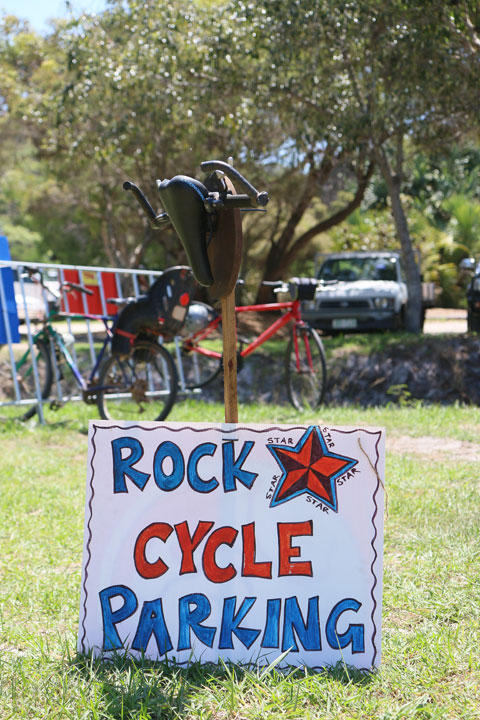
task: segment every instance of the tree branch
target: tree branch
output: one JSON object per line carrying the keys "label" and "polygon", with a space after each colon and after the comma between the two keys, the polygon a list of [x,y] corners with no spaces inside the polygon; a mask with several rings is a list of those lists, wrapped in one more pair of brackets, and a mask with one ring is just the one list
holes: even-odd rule
{"label": "tree branch", "polygon": [[284,266],[288,266],[308,243],[316,236],[321,233],[326,231],[344,221],[353,211],[359,207],[362,201],[375,167],[374,163],[370,162],[366,172],[358,176],[358,182],[357,189],[353,198],[343,208],[327,218],[317,223],[308,230],[298,237],[285,256]]}

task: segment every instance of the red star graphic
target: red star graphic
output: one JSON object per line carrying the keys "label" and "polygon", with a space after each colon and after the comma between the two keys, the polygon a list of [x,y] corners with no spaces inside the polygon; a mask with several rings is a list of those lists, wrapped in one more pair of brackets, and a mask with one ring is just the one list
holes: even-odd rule
{"label": "red star graphic", "polygon": [[336,493],[335,478],[358,462],[355,460],[329,452],[321,435],[317,428],[311,427],[302,437],[296,447],[291,449],[277,446],[269,446],[270,450],[284,471],[283,475],[277,487],[271,504],[276,505],[284,502],[302,493],[309,493],[336,510]]}

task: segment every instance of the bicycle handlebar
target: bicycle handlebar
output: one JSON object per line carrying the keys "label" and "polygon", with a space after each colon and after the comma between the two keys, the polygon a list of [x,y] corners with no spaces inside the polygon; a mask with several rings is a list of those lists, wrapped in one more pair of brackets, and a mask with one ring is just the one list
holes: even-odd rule
{"label": "bicycle handlebar", "polygon": [[321,279],[304,277],[292,277],[285,281],[262,281],[260,285],[271,287],[274,293],[290,293],[293,299],[306,300],[313,300],[316,288],[322,289],[326,289],[329,285],[336,284],[337,281],[326,281]]}
{"label": "bicycle handlebar", "polygon": [[146,214],[153,228],[158,229],[170,223],[167,213],[163,213],[157,214],[144,194],[139,187],[130,181],[126,181],[123,183],[123,187],[126,191],[131,190],[142,208]]}
{"label": "bicycle handlebar", "polygon": [[206,172],[210,172],[218,170],[224,173],[232,182],[240,187],[244,191],[244,195],[227,196],[224,200],[225,205],[231,207],[244,207],[247,202],[246,206],[263,207],[267,205],[269,201],[268,193],[264,191],[260,192],[238,171],[226,162],[220,161],[206,161],[201,163],[201,169]]}
{"label": "bicycle handlebar", "polygon": [[[259,192],[242,174],[226,162],[216,160],[201,162],[201,169],[206,172],[220,171],[232,181],[237,184],[244,193],[235,195],[227,193],[209,192],[204,201],[205,208],[209,213],[223,207],[230,209],[237,208],[263,208],[269,203],[269,197],[266,191]],[[123,188],[127,191],[132,191],[137,201],[147,216],[153,228],[159,229],[170,223],[170,218],[166,212],[157,214],[145,195],[135,183],[127,180],[123,184]]]}
{"label": "bicycle handlebar", "polygon": [[[273,287],[283,287],[288,286],[288,283],[291,282],[295,283],[304,278],[291,278],[287,281],[261,281],[261,285]],[[315,278],[306,278],[303,280],[307,280],[311,283],[314,283],[318,286],[324,286],[337,284],[338,280],[335,279],[331,280],[327,280]]]}
{"label": "bicycle handlebar", "polygon": [[70,290],[76,290],[88,295],[93,296],[94,293],[93,290],[86,288],[76,283],[71,282],[69,281],[65,281],[65,282],[61,284],[61,288],[67,290],[67,292]]}
{"label": "bicycle handlebar", "polygon": [[[39,284],[57,300],[59,300],[61,296],[53,287],[50,287],[45,284],[41,270],[28,266],[24,266],[24,272],[31,278],[33,282]],[[66,289],[66,291],[75,290],[79,291],[91,296],[94,294],[93,290],[87,288],[79,284],[69,281],[65,281],[60,284],[60,290]]]}

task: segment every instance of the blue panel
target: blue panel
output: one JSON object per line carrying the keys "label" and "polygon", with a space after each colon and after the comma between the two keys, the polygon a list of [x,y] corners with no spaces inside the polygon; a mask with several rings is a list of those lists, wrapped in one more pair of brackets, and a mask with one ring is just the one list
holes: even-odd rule
{"label": "blue panel", "polygon": [[[19,331],[19,323],[14,293],[13,276],[12,268],[5,267],[0,270],[6,301],[6,307],[12,342],[20,342]],[[0,235],[0,260],[11,260],[7,238]],[[4,319],[3,309],[1,306],[1,295],[0,298],[0,344],[7,343],[7,334]]]}

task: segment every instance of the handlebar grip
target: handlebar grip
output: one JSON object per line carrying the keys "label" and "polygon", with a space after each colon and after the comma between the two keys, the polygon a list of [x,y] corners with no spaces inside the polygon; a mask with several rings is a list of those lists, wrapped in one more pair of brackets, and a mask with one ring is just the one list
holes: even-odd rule
{"label": "handlebar grip", "polygon": [[23,273],[25,273],[30,277],[31,277],[39,273],[39,269],[37,268],[32,267],[28,266],[23,266]]}
{"label": "handlebar grip", "polygon": [[245,194],[240,194],[238,195],[226,195],[223,199],[222,203],[224,207],[229,208],[252,208],[252,201],[251,197]]}
{"label": "handlebar grip", "polygon": [[249,199],[249,206],[266,206],[269,200],[268,192],[259,192],[245,177],[229,164],[222,161],[213,160],[207,161],[201,163],[201,169],[205,172],[210,172],[216,170],[220,170],[235,184],[242,190]]}
{"label": "handlebar grip", "polygon": [[169,223],[170,221],[167,213],[157,214],[144,194],[139,187],[130,181],[124,181],[123,186],[124,190],[128,191],[131,190],[135,196],[135,197],[147,216],[153,228],[159,228]]}

